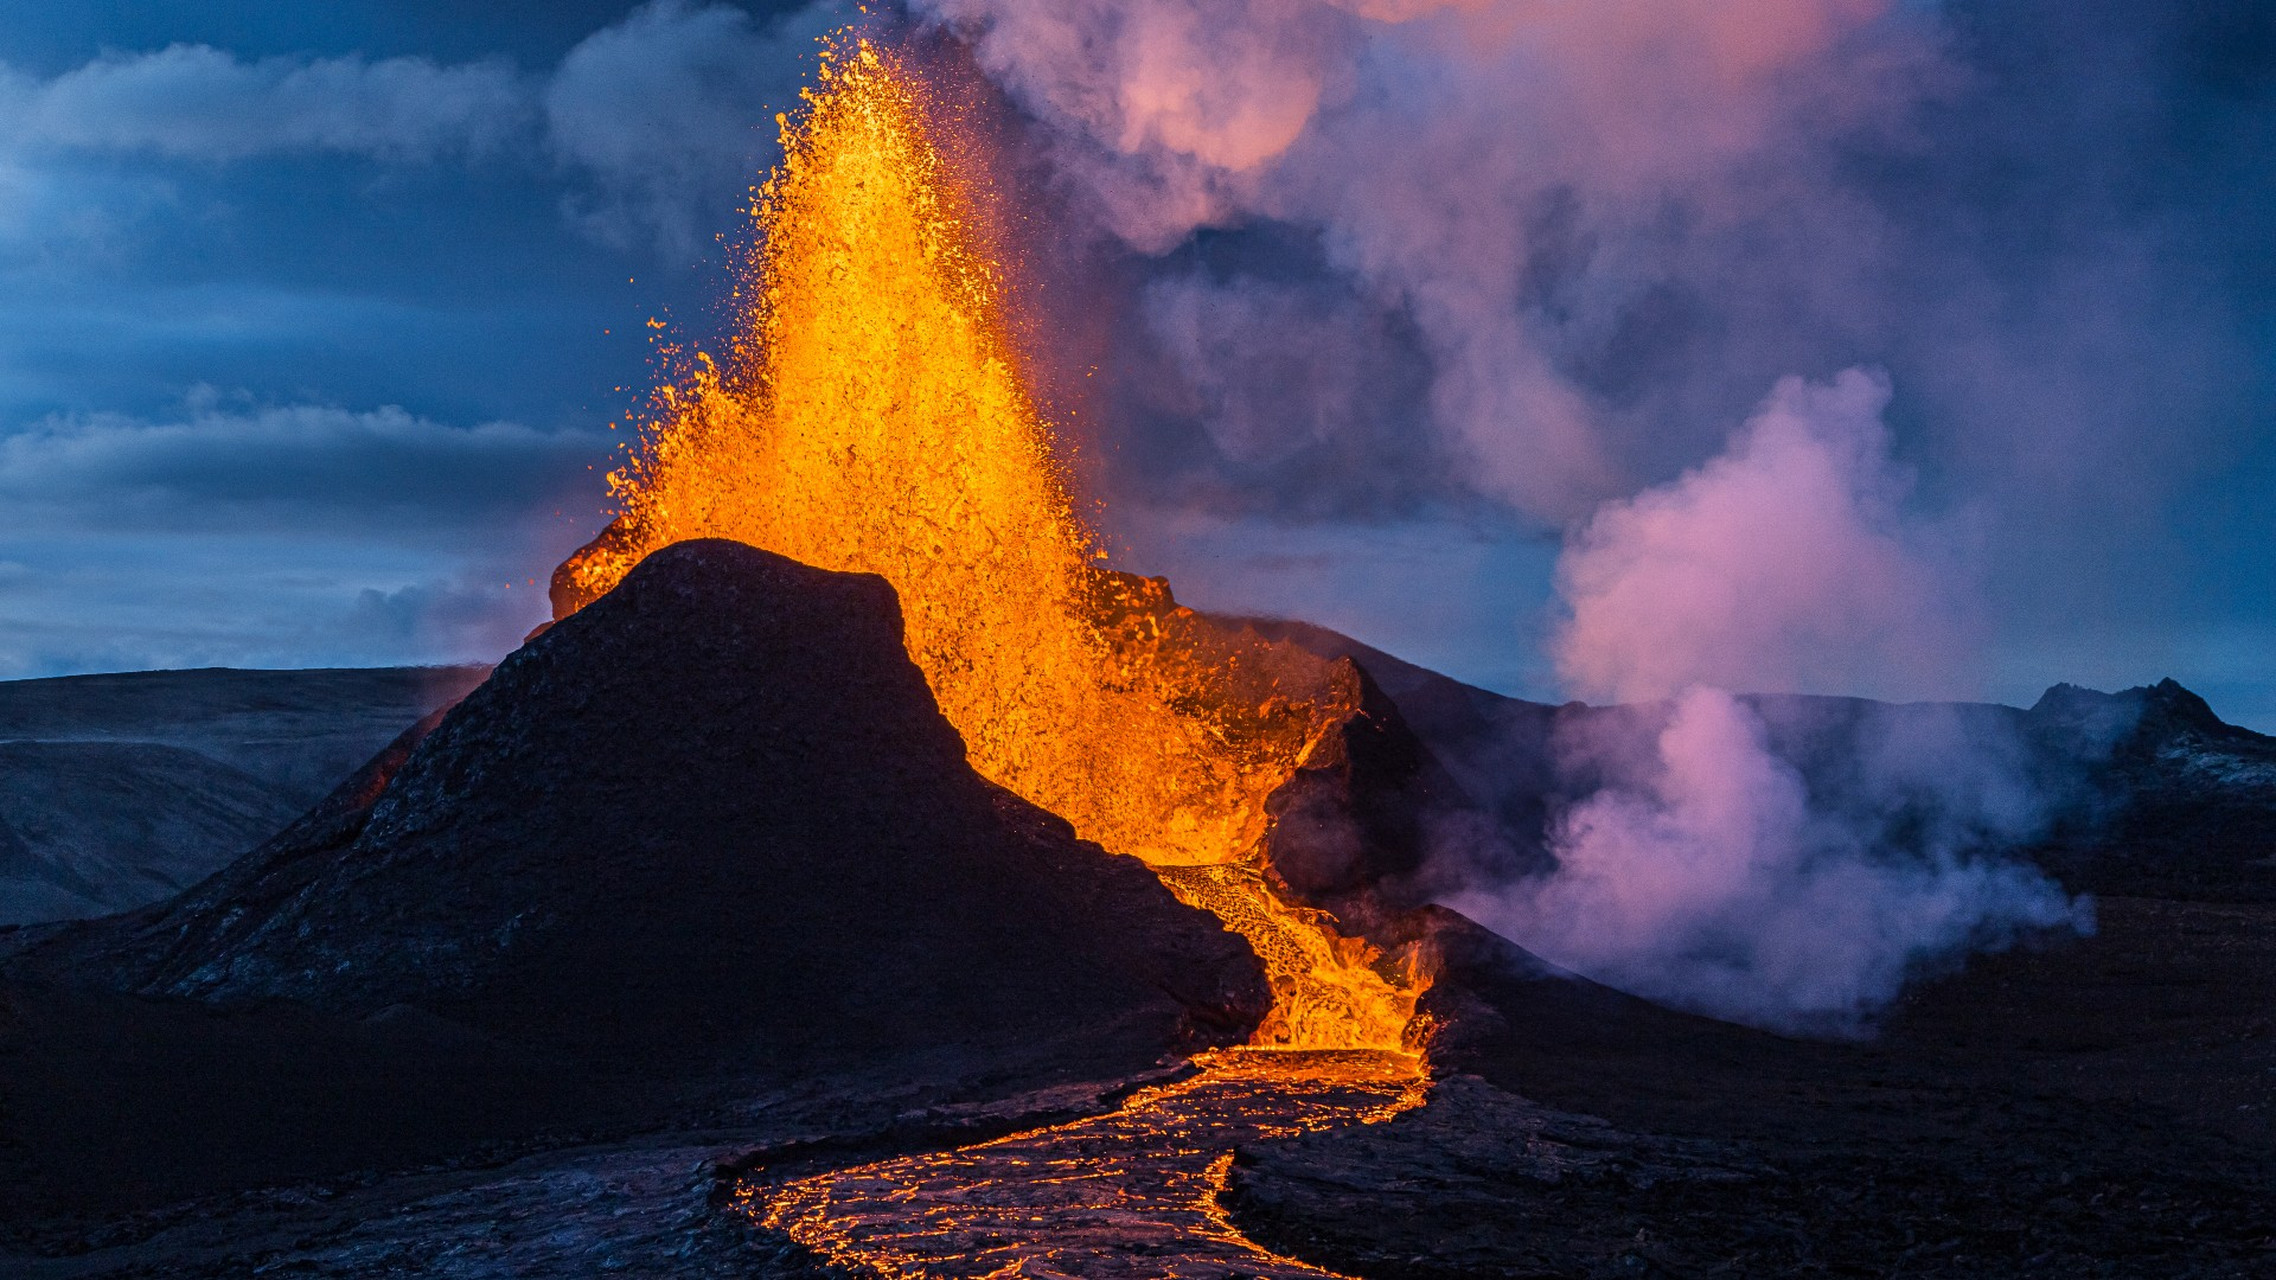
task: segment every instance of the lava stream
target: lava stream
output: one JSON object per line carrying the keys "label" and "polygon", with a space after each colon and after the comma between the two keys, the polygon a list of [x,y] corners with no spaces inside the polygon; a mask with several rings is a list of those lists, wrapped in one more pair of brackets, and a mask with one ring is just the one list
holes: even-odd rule
{"label": "lava stream", "polygon": [[1429,1079],[1414,1056],[1385,1051],[1234,1050],[1201,1058],[1202,1072],[1184,1081],[1141,1091],[1112,1113],[941,1153],[904,1157],[738,1191],[737,1207],[763,1227],[785,1235],[824,1261],[858,1275],[905,1280],[921,1277],[1249,1277],[1264,1280],[1337,1274],[1265,1250],[1239,1233],[1220,1202],[1238,1145],[1354,1123],[1378,1123],[1420,1104]]}

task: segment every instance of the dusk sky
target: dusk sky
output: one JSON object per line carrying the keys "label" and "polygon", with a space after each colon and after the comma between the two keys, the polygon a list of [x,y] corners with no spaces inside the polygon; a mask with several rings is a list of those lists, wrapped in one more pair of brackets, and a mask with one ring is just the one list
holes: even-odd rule
{"label": "dusk sky", "polygon": [[[1651,596],[1589,591],[1591,565],[1701,528],[1750,474],[1778,474],[1781,421],[1847,425],[1842,522],[1895,567],[1814,594],[1811,643],[1858,643],[1856,663],[1741,657],[1684,678],[1830,691],[2029,702],[2056,680],[2113,688],[2177,677],[2233,721],[2276,732],[2276,8],[2232,3],[1841,0],[1801,44],[1747,29],[1703,72],[1672,47],[1519,23],[1492,95],[1470,91],[1466,58],[1433,44],[1431,6],[1251,0],[1181,22],[1192,48],[1249,51],[1307,95],[1280,120],[1203,96],[1198,127],[1166,116],[1133,133],[1133,70],[1104,90],[1036,61],[1050,41],[1007,0],[927,0],[911,20],[947,24],[1021,113],[1066,259],[1117,323],[1083,439],[1121,558],[1205,607],[1303,616],[1485,686],[1537,698],[1655,691],[1552,659],[1557,637]],[[746,190],[774,159],[775,124],[851,5],[205,1],[63,5],[0,2],[0,678],[186,665],[313,666],[496,660],[543,616],[546,573],[603,522],[600,477],[655,376],[648,321],[700,346],[716,335]],[[1896,658],[1877,643],[1924,612],[1945,620]],[[1087,0],[1064,8],[1121,40],[1135,20]],[[1582,134],[1558,110],[1597,92],[1614,105]],[[1230,55],[1203,69],[1253,88],[1272,78]],[[1438,206],[1505,211],[1431,223]]]}

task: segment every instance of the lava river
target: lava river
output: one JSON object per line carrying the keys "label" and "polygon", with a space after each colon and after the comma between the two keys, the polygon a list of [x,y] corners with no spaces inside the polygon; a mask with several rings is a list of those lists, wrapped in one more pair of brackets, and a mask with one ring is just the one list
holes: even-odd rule
{"label": "lava river", "polygon": [[1322,1277],[1336,1274],[1271,1252],[1247,1239],[1231,1222],[1220,1200],[1238,1146],[1348,1124],[1379,1123],[1420,1104],[1429,1080],[1418,1058],[1397,1052],[1240,1049],[1204,1056],[1196,1076],[1136,1093],[1114,1112],[939,1153],[907,1156],[769,1184],[762,1175],[739,1190],[736,1207],[763,1228],[786,1236],[816,1258],[849,1274],[882,1277]]}

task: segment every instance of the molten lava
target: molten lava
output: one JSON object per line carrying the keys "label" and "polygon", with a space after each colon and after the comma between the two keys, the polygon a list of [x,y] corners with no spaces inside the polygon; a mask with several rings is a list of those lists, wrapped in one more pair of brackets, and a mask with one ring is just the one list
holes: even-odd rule
{"label": "molten lava", "polygon": [[1149,862],[1184,900],[1214,911],[1255,946],[1274,984],[1278,1005],[1257,1043],[1308,1048],[1399,1047],[1423,982],[1322,915],[1283,903],[1262,874],[1268,796],[1293,774],[1323,729],[1356,707],[1352,690],[1256,641],[1229,640],[1193,623],[1158,582],[1111,571],[1072,508],[1047,425],[1031,399],[1007,325],[1007,286],[982,233],[994,193],[950,159],[946,141],[968,144],[908,66],[864,41],[830,53],[802,116],[782,120],[785,159],[752,206],[759,233],[740,298],[748,310],[725,359],[700,358],[684,385],[665,388],[640,455],[609,480],[621,514],[607,533],[563,567],[558,586],[571,608],[604,592],[651,550],[683,538],[732,537],[824,568],[879,573],[900,593],[909,649],[982,774],[1070,821],[1082,836]]}
{"label": "molten lava", "polygon": [[1223,1203],[1238,1148],[1330,1128],[1385,1122],[1426,1103],[1428,1083],[1409,1056],[1381,1051],[1299,1052],[1241,1050],[1202,1056],[1196,1076],[1137,1092],[1112,1112],[946,1151],[911,1155],[781,1181],[763,1176],[738,1188],[733,1202],[750,1219],[851,1275],[894,1277],[1086,1276],[1093,1277],[1238,1276],[1258,1280],[1338,1280],[1338,1274],[1268,1250],[1242,1233]]}

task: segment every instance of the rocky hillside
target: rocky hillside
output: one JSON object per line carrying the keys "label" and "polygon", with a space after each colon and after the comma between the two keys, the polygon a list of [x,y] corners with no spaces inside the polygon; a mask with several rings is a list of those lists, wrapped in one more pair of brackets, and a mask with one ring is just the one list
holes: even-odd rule
{"label": "rocky hillside", "polygon": [[486,668],[397,668],[369,670],[242,671],[225,669],[149,672],[0,682],[0,925],[97,916],[154,902],[195,883],[274,834],[411,723],[458,697],[486,674]]}
{"label": "rocky hillside", "polygon": [[1194,1017],[1235,1028],[1251,1000],[1245,950],[1205,915],[1177,904],[1142,866],[1075,840],[1065,824],[977,777],[902,646],[897,605],[882,579],[820,571],[738,544],[706,541],[661,553],[614,594],[518,651],[411,750],[366,811],[306,825],[165,908],[73,931],[39,954],[72,952],[71,973],[89,974],[99,953],[120,988],[213,1000],[283,999],[361,1017],[404,1002],[487,1031],[536,1041],[652,1045],[695,1024],[720,1052],[805,1038],[874,1037],[912,1044],[996,1034],[1022,1020],[1090,1014],[1147,1019],[1146,1043],[1172,1043]]}

